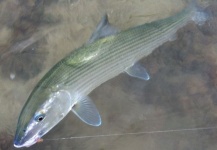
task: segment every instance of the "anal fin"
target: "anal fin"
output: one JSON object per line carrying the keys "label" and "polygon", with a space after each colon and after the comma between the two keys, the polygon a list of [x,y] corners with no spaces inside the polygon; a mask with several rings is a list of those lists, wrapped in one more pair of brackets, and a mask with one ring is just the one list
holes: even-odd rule
{"label": "anal fin", "polygon": [[125,72],[129,75],[133,77],[134,77],[144,80],[149,80],[150,78],[150,77],[145,68],[138,63],[135,63],[134,65],[126,69]]}

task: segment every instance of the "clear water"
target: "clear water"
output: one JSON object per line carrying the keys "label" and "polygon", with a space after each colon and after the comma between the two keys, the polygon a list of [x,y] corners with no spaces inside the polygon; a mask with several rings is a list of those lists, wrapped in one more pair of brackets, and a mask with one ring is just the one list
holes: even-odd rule
{"label": "clear water", "polygon": [[[145,149],[154,150],[171,150],[175,149],[184,150],[189,149],[194,150],[217,150],[216,140],[217,136],[217,95],[216,91],[217,85],[217,44],[217,2],[213,1],[203,1],[203,3],[210,2],[211,6],[207,8],[213,16],[204,25],[199,27],[192,22],[178,31],[176,40],[172,42],[167,42],[141,61],[150,74],[151,79],[145,82],[122,74],[106,82],[93,91],[90,95],[100,112],[102,119],[102,127],[91,127],[83,123],[71,113],[58,125],[44,137],[44,142],[35,145],[27,149],[65,149],[72,149],[105,150],[109,149],[118,150],[141,150]],[[0,65],[0,150],[13,149],[12,141],[19,114],[28,96],[38,81],[54,64],[68,53],[86,42],[103,14],[107,12],[111,23],[119,28],[124,29],[172,15],[181,10],[186,4],[181,0],[166,0],[162,1],[152,0],[122,0],[118,1],[98,0],[28,0],[0,0],[0,54],[1,58]],[[114,136],[82,138],[65,140],[59,138],[83,136],[106,135],[114,134]],[[118,136],[116,134],[137,133],[142,134],[130,134]]]}

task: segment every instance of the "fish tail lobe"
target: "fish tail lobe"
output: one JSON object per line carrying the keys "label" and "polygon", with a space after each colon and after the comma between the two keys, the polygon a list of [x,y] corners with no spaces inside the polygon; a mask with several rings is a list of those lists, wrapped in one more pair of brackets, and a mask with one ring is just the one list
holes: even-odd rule
{"label": "fish tail lobe", "polygon": [[204,6],[198,5],[200,4],[196,1],[198,0],[191,0],[189,5],[189,9],[193,10],[192,11],[192,15],[191,20],[195,22],[196,24],[200,26],[204,24],[211,16],[211,15],[208,11],[207,12],[205,8],[208,7],[208,3],[204,4]]}

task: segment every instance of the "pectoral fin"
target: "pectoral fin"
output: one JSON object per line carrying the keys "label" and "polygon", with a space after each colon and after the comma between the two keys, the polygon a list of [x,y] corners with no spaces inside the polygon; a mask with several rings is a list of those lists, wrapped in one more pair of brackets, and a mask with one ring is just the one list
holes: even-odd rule
{"label": "pectoral fin", "polygon": [[76,99],[73,106],[72,107],[72,112],[81,119],[81,120],[89,125],[96,126],[100,126],[101,124],[101,118],[98,111],[96,107],[92,101],[89,97],[78,97],[77,101]]}
{"label": "pectoral fin", "polygon": [[118,29],[114,27],[109,23],[107,14],[105,14],[102,18],[97,27],[91,36],[88,42],[86,43],[91,43],[99,39],[103,38],[107,36],[116,34],[118,31]]}
{"label": "pectoral fin", "polygon": [[137,63],[132,66],[126,69],[125,72],[129,75],[133,77],[134,77],[144,80],[149,80],[150,78],[150,77],[145,68],[138,63]]}

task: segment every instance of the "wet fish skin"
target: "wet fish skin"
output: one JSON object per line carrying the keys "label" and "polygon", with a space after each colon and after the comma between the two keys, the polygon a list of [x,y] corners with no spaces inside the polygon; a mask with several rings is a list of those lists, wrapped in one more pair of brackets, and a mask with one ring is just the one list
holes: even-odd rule
{"label": "wet fish skin", "polygon": [[[14,147],[27,147],[34,144],[64,118],[69,111],[76,106],[77,99],[84,99],[93,90],[101,84],[125,71],[130,66],[132,66],[143,57],[147,56],[155,49],[172,38],[177,31],[179,29],[187,24],[194,16],[196,10],[191,7],[187,7],[179,13],[171,17],[142,25],[114,34],[85,45],[75,50],[55,65],[40,81],[36,86],[30,95],[20,115],[17,126],[16,135],[14,141]],[[42,122],[37,122],[35,119],[38,113],[46,115]],[[57,117],[58,113],[62,113],[64,115]],[[96,126],[101,124],[101,119],[99,123],[94,126]],[[64,109],[58,109],[57,105]],[[85,113],[84,109],[81,113]],[[46,112],[39,113],[39,112],[44,111]]]}

